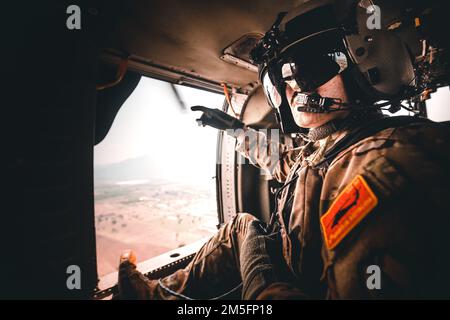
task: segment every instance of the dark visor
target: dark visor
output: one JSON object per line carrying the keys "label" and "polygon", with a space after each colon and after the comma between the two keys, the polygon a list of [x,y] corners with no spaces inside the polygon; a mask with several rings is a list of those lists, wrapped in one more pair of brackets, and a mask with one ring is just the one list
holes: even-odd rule
{"label": "dark visor", "polygon": [[268,68],[263,76],[263,85],[265,92],[273,107],[279,107],[282,101],[282,97],[285,93],[285,85],[289,85],[294,90],[301,93],[309,93],[314,91],[319,87],[343,71],[348,67],[348,61],[346,55],[341,52],[335,52],[330,54],[315,56],[306,56],[298,57],[282,60]]}

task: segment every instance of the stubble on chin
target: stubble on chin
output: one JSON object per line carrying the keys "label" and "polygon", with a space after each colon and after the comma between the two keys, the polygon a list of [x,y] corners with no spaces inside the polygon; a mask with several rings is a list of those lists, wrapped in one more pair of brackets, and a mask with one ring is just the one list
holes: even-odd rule
{"label": "stubble on chin", "polygon": [[318,113],[302,112],[298,112],[298,113],[295,118],[297,124],[302,127],[307,128],[311,128],[316,127],[321,125],[325,122],[327,117],[322,114]]}

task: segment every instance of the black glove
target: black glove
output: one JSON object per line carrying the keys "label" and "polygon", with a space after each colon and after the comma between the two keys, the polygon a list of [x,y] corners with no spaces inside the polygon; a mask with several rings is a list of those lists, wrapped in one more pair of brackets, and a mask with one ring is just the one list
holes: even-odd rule
{"label": "black glove", "polygon": [[244,128],[245,124],[237,118],[233,117],[222,111],[218,109],[213,109],[202,106],[195,106],[191,107],[191,111],[202,111],[203,113],[201,117],[196,121],[203,126],[208,125],[215,128],[222,130],[231,129],[240,129]]}
{"label": "black glove", "polygon": [[[255,220],[250,223],[240,251],[240,265],[242,281],[243,283],[242,296],[243,300],[256,299],[261,292],[273,283],[278,281],[276,269],[279,269],[284,262],[282,263],[279,255],[281,252],[281,246],[275,234],[269,235],[267,234],[262,222]],[[279,264],[278,268],[275,264]]]}

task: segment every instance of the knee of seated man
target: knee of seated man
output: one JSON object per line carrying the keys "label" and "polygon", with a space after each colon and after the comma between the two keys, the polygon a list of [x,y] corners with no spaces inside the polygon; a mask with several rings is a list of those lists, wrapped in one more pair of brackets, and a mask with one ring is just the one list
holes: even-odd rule
{"label": "knee of seated man", "polygon": [[255,221],[253,220],[258,220],[254,215],[247,213],[242,212],[242,213],[235,214],[237,215],[233,218],[232,222],[233,228],[236,232],[245,232],[250,222]]}

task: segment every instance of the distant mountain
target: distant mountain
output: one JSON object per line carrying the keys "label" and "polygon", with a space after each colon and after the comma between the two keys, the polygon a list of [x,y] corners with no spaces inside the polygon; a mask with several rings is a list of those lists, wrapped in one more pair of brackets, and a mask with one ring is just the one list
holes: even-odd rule
{"label": "distant mountain", "polygon": [[147,179],[151,181],[166,180],[168,179],[164,170],[155,164],[149,156],[143,156],[135,158],[129,159],[116,163],[104,165],[94,165],[94,176],[96,183],[125,181],[132,180]]}

